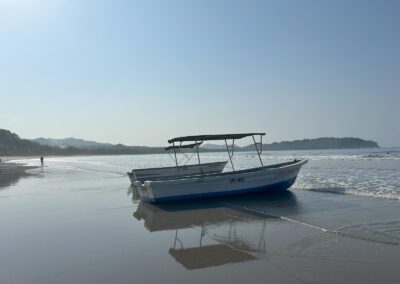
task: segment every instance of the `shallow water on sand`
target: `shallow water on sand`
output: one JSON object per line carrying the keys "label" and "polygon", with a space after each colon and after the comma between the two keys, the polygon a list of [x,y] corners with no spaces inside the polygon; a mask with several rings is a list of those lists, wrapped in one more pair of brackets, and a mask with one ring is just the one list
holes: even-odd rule
{"label": "shallow water on sand", "polygon": [[[153,205],[139,201],[125,174],[130,168],[170,165],[167,155],[47,158],[46,167],[32,170],[36,175],[22,178],[0,189],[0,283],[244,283],[264,283],[268,281],[274,283],[398,283],[398,264],[400,260],[399,159],[387,156],[387,152],[381,151],[371,158],[371,151],[343,153],[324,151],[295,153],[310,159],[292,190],[273,194],[262,194]],[[240,168],[256,165],[258,158],[248,153],[239,153],[235,158]],[[264,155],[265,164],[292,158],[284,152],[275,152]],[[225,159],[221,153],[204,154],[204,162]],[[366,195],[377,198],[366,198],[355,195]],[[37,160],[29,160],[30,164],[38,164]]]}

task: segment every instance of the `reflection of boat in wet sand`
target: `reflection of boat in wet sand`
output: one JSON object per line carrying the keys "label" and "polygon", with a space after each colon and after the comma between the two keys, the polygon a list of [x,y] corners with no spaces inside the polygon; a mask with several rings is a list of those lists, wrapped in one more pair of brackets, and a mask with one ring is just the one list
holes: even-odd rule
{"label": "reflection of boat in wet sand", "polygon": [[[272,222],[280,222],[280,218],[269,218],[260,214],[256,214],[246,209],[242,210],[238,207],[231,208],[220,203],[216,202],[204,201],[198,202],[175,203],[163,204],[160,206],[144,202],[140,203],[134,215],[137,220],[144,220],[144,227],[151,232],[171,230],[176,232],[172,246],[169,250],[169,254],[178,262],[188,269],[197,269],[233,263],[249,261],[258,259],[262,255],[266,253],[265,232],[267,223]],[[193,239],[186,240],[187,229],[199,231],[199,238],[197,242],[197,246],[193,246]],[[268,198],[256,194],[253,199]],[[246,235],[247,231],[242,228],[249,228],[250,236]],[[254,237],[254,233],[259,231],[259,237]],[[287,198],[292,198],[290,191],[286,197]],[[186,245],[188,243],[192,244],[190,246]]]}
{"label": "reflection of boat in wet sand", "polygon": [[142,201],[139,205],[137,210],[134,214],[135,218],[139,220],[144,219],[144,225],[150,232],[168,230],[173,230],[186,228],[190,228],[195,226],[223,224],[233,221],[244,221],[265,219],[265,217],[261,217],[247,212],[242,212],[235,209],[231,209],[216,203],[210,203],[190,204],[184,207],[176,206],[176,204],[168,204],[168,206],[161,207],[151,204]]}
{"label": "reflection of boat in wet sand", "polygon": [[[283,163],[265,166],[261,158],[262,148],[262,137],[266,133],[248,133],[244,134],[201,135],[174,138],[168,141],[174,149],[176,143],[190,142],[201,143],[205,141],[220,140],[225,141],[228,154],[231,163],[232,171],[230,172],[195,175],[180,177],[167,178],[159,180],[148,180],[143,183],[139,181],[135,182],[135,186],[138,188],[141,199],[150,202],[157,202],[181,199],[198,198],[248,193],[270,190],[281,190],[289,188],[295,182],[300,168],[308,161],[304,159],[296,160]],[[234,143],[235,139],[241,139],[246,137],[252,137],[261,167],[242,170],[235,170],[232,158],[234,151]],[[196,147],[198,156],[199,167],[201,165],[198,147]],[[228,146],[227,139],[234,141],[231,146]],[[260,136],[260,142],[256,142],[255,136]]]}

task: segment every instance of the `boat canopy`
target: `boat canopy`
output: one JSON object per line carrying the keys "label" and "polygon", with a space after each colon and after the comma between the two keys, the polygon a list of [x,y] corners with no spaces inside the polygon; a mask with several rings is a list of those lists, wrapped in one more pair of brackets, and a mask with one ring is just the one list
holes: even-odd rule
{"label": "boat canopy", "polygon": [[266,134],[264,133],[242,133],[240,134],[221,134],[205,135],[201,135],[187,136],[179,137],[168,140],[168,143],[180,142],[195,141],[200,141],[219,140],[236,139],[240,139],[251,136],[258,135],[263,136]]}
{"label": "boat canopy", "polygon": [[169,146],[165,148],[166,151],[174,149],[192,149],[201,145],[203,143],[201,142],[197,142],[197,143],[188,144],[184,145],[181,145]]}
{"label": "boat canopy", "polygon": [[[175,138],[168,140],[168,143],[172,143],[172,146],[165,148],[168,149],[173,149],[174,153],[174,158],[177,168],[178,166],[178,162],[176,154],[176,150],[180,150],[180,148],[184,148],[182,146],[182,142],[197,142],[193,144],[186,144],[189,145],[195,145],[196,150],[199,163],[199,165],[201,164],[200,159],[199,153],[199,149],[198,145],[196,146],[197,143],[203,143],[204,141],[217,140],[224,140],[233,171],[235,171],[234,165],[232,159],[234,153],[234,149],[235,139],[241,139],[247,137],[252,137],[262,168],[263,164],[261,157],[262,149],[262,137],[266,134],[258,132],[255,133],[226,134],[199,135],[189,136],[184,136]],[[232,145],[228,145],[227,139],[229,140],[232,139]],[[256,142],[255,136],[259,136],[259,142]],[[175,145],[176,142],[179,142],[179,145]],[[182,151],[182,154],[186,155]],[[187,157],[189,161],[191,159]]]}

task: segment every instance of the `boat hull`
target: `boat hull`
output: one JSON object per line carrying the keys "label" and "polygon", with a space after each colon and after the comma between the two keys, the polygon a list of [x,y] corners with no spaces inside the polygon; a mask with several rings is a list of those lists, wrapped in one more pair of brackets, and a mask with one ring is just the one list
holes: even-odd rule
{"label": "boat hull", "polygon": [[259,192],[271,190],[282,190],[287,189],[292,186],[296,179],[300,169],[308,160],[294,161],[265,167],[234,172],[191,177],[185,179],[181,179],[158,181],[147,181],[138,187],[139,194],[142,200],[153,203],[166,201],[187,199],[213,197],[218,196]]}
{"label": "boat hull", "polygon": [[157,180],[175,177],[189,176],[194,175],[198,175],[202,173],[208,174],[215,173],[221,173],[227,162],[228,161],[219,162],[207,163],[201,164],[201,169],[198,164],[175,167],[148,168],[142,169],[135,169],[127,173],[130,179],[133,185],[136,181]]}

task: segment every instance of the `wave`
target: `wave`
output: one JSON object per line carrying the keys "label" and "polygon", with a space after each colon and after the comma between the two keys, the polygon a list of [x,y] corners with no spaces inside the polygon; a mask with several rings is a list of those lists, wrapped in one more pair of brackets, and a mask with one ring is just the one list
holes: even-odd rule
{"label": "wave", "polygon": [[302,190],[323,193],[335,194],[346,195],[360,196],[370,198],[378,198],[394,200],[399,200],[400,202],[400,192],[378,192],[366,191],[347,189],[340,187],[321,187],[317,188],[313,187],[309,187],[309,188],[296,185],[295,186],[291,187],[296,190]]}
{"label": "wave", "polygon": [[[327,161],[332,160],[336,160],[357,161],[380,160],[400,160],[400,153],[392,154],[387,154],[375,153],[377,154],[354,155],[295,155],[273,156],[269,156],[263,155],[262,158],[264,160],[290,160],[296,158],[305,158],[311,161],[327,160]],[[250,157],[253,158],[259,158],[257,157]]]}

